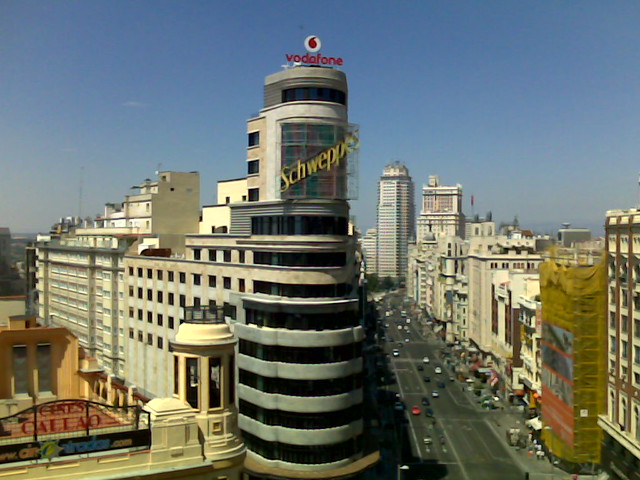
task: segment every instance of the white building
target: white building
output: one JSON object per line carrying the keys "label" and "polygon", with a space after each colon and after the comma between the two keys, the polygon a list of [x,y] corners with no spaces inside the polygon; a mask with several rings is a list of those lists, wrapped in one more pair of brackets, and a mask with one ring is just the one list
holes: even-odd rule
{"label": "white building", "polygon": [[422,209],[417,221],[417,237],[418,241],[423,238],[429,231],[437,236],[435,237],[448,236],[456,236],[464,238],[464,233],[465,218],[462,212],[462,185],[450,186],[440,185],[439,177],[435,175],[429,177],[428,185],[423,186],[422,191]]}
{"label": "white building", "polygon": [[376,274],[377,260],[377,230],[374,228],[367,230],[366,234],[362,238],[361,242],[367,274]]}
{"label": "white building", "polygon": [[377,224],[377,274],[381,277],[403,278],[407,275],[408,255],[408,245],[415,235],[415,223],[414,190],[413,182],[406,167],[398,162],[386,166],[378,183]]}

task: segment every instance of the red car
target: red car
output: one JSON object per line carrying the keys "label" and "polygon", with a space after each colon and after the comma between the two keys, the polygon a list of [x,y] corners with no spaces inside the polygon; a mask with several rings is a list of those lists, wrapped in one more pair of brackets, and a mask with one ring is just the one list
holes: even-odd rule
{"label": "red car", "polygon": [[421,414],[421,410],[419,406],[418,405],[414,405],[412,408],[412,414],[415,415],[419,415]]}

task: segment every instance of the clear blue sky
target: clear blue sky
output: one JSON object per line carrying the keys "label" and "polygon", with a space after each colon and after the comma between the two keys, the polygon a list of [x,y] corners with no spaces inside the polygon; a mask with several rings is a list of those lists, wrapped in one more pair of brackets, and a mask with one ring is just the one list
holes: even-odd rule
{"label": "clear blue sky", "polygon": [[438,174],[443,184],[463,184],[465,213],[471,213],[470,196],[475,195],[475,212],[492,210],[497,221],[519,217],[521,225],[548,230],[564,221],[599,229],[607,209],[637,206],[640,141],[640,2],[622,1],[318,1],[25,1],[1,0],[0,9],[0,224],[18,232],[44,231],[60,216],[79,214],[79,180],[84,167],[82,216],[98,214],[106,202],[121,201],[132,185],[152,176],[157,168],[201,172],[203,205],[213,203],[216,181],[245,175],[246,120],[261,108],[264,76],[280,70],[287,53],[304,53],[303,38],[311,33],[321,37],[323,55],[343,57],[350,86],[350,120],[361,125],[360,196],[352,208],[361,229],[375,225],[376,182],[386,164],[397,159],[408,165],[418,193],[430,174]]}

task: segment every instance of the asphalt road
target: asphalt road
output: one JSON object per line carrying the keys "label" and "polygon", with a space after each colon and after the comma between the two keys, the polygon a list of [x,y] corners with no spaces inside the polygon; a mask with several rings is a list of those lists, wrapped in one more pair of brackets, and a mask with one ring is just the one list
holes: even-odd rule
{"label": "asphalt road", "polygon": [[[497,413],[479,410],[472,402],[471,395],[464,390],[465,385],[457,380],[449,380],[452,373],[440,359],[441,341],[437,340],[429,328],[422,327],[413,319],[408,326],[400,316],[400,308],[391,308],[392,316],[383,318],[383,323],[388,323],[386,330],[385,352],[391,355],[390,369],[395,375],[396,382],[384,387],[390,391],[398,392],[407,408],[405,412],[396,412],[394,428],[398,439],[397,453],[400,465],[406,465],[408,469],[401,472],[401,478],[447,479],[454,480],[523,480],[524,472],[511,458],[505,439],[499,438],[488,422],[496,421]],[[423,397],[428,397],[435,421],[424,414]],[[420,408],[421,414],[415,416],[410,412],[415,404]],[[432,438],[432,445],[425,445],[423,439],[428,436]],[[427,364],[423,363],[423,356],[428,356],[431,361]],[[399,351],[398,358],[392,355],[393,348]],[[438,365],[442,370],[441,375],[434,372]],[[432,397],[434,389],[440,395],[436,398]],[[425,382],[424,375],[430,376],[430,382]],[[444,382],[444,388],[438,385],[439,380]],[[400,331],[398,325],[404,328]]]}

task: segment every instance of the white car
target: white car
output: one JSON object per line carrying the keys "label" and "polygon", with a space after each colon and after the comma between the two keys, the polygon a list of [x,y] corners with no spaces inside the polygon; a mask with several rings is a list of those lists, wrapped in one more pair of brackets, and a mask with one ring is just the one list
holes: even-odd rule
{"label": "white car", "polygon": [[437,374],[441,374],[442,372],[442,370],[440,366],[436,366],[438,367],[435,367],[435,373]]}
{"label": "white car", "polygon": [[434,398],[438,398],[439,396],[439,392],[437,390],[433,390],[432,393],[432,397]]}
{"label": "white car", "polygon": [[429,364],[430,362],[430,360],[428,356],[424,356],[422,360],[424,364]]}
{"label": "white car", "polygon": [[399,350],[395,349],[392,351],[392,355],[395,357],[398,357],[399,355]]}

